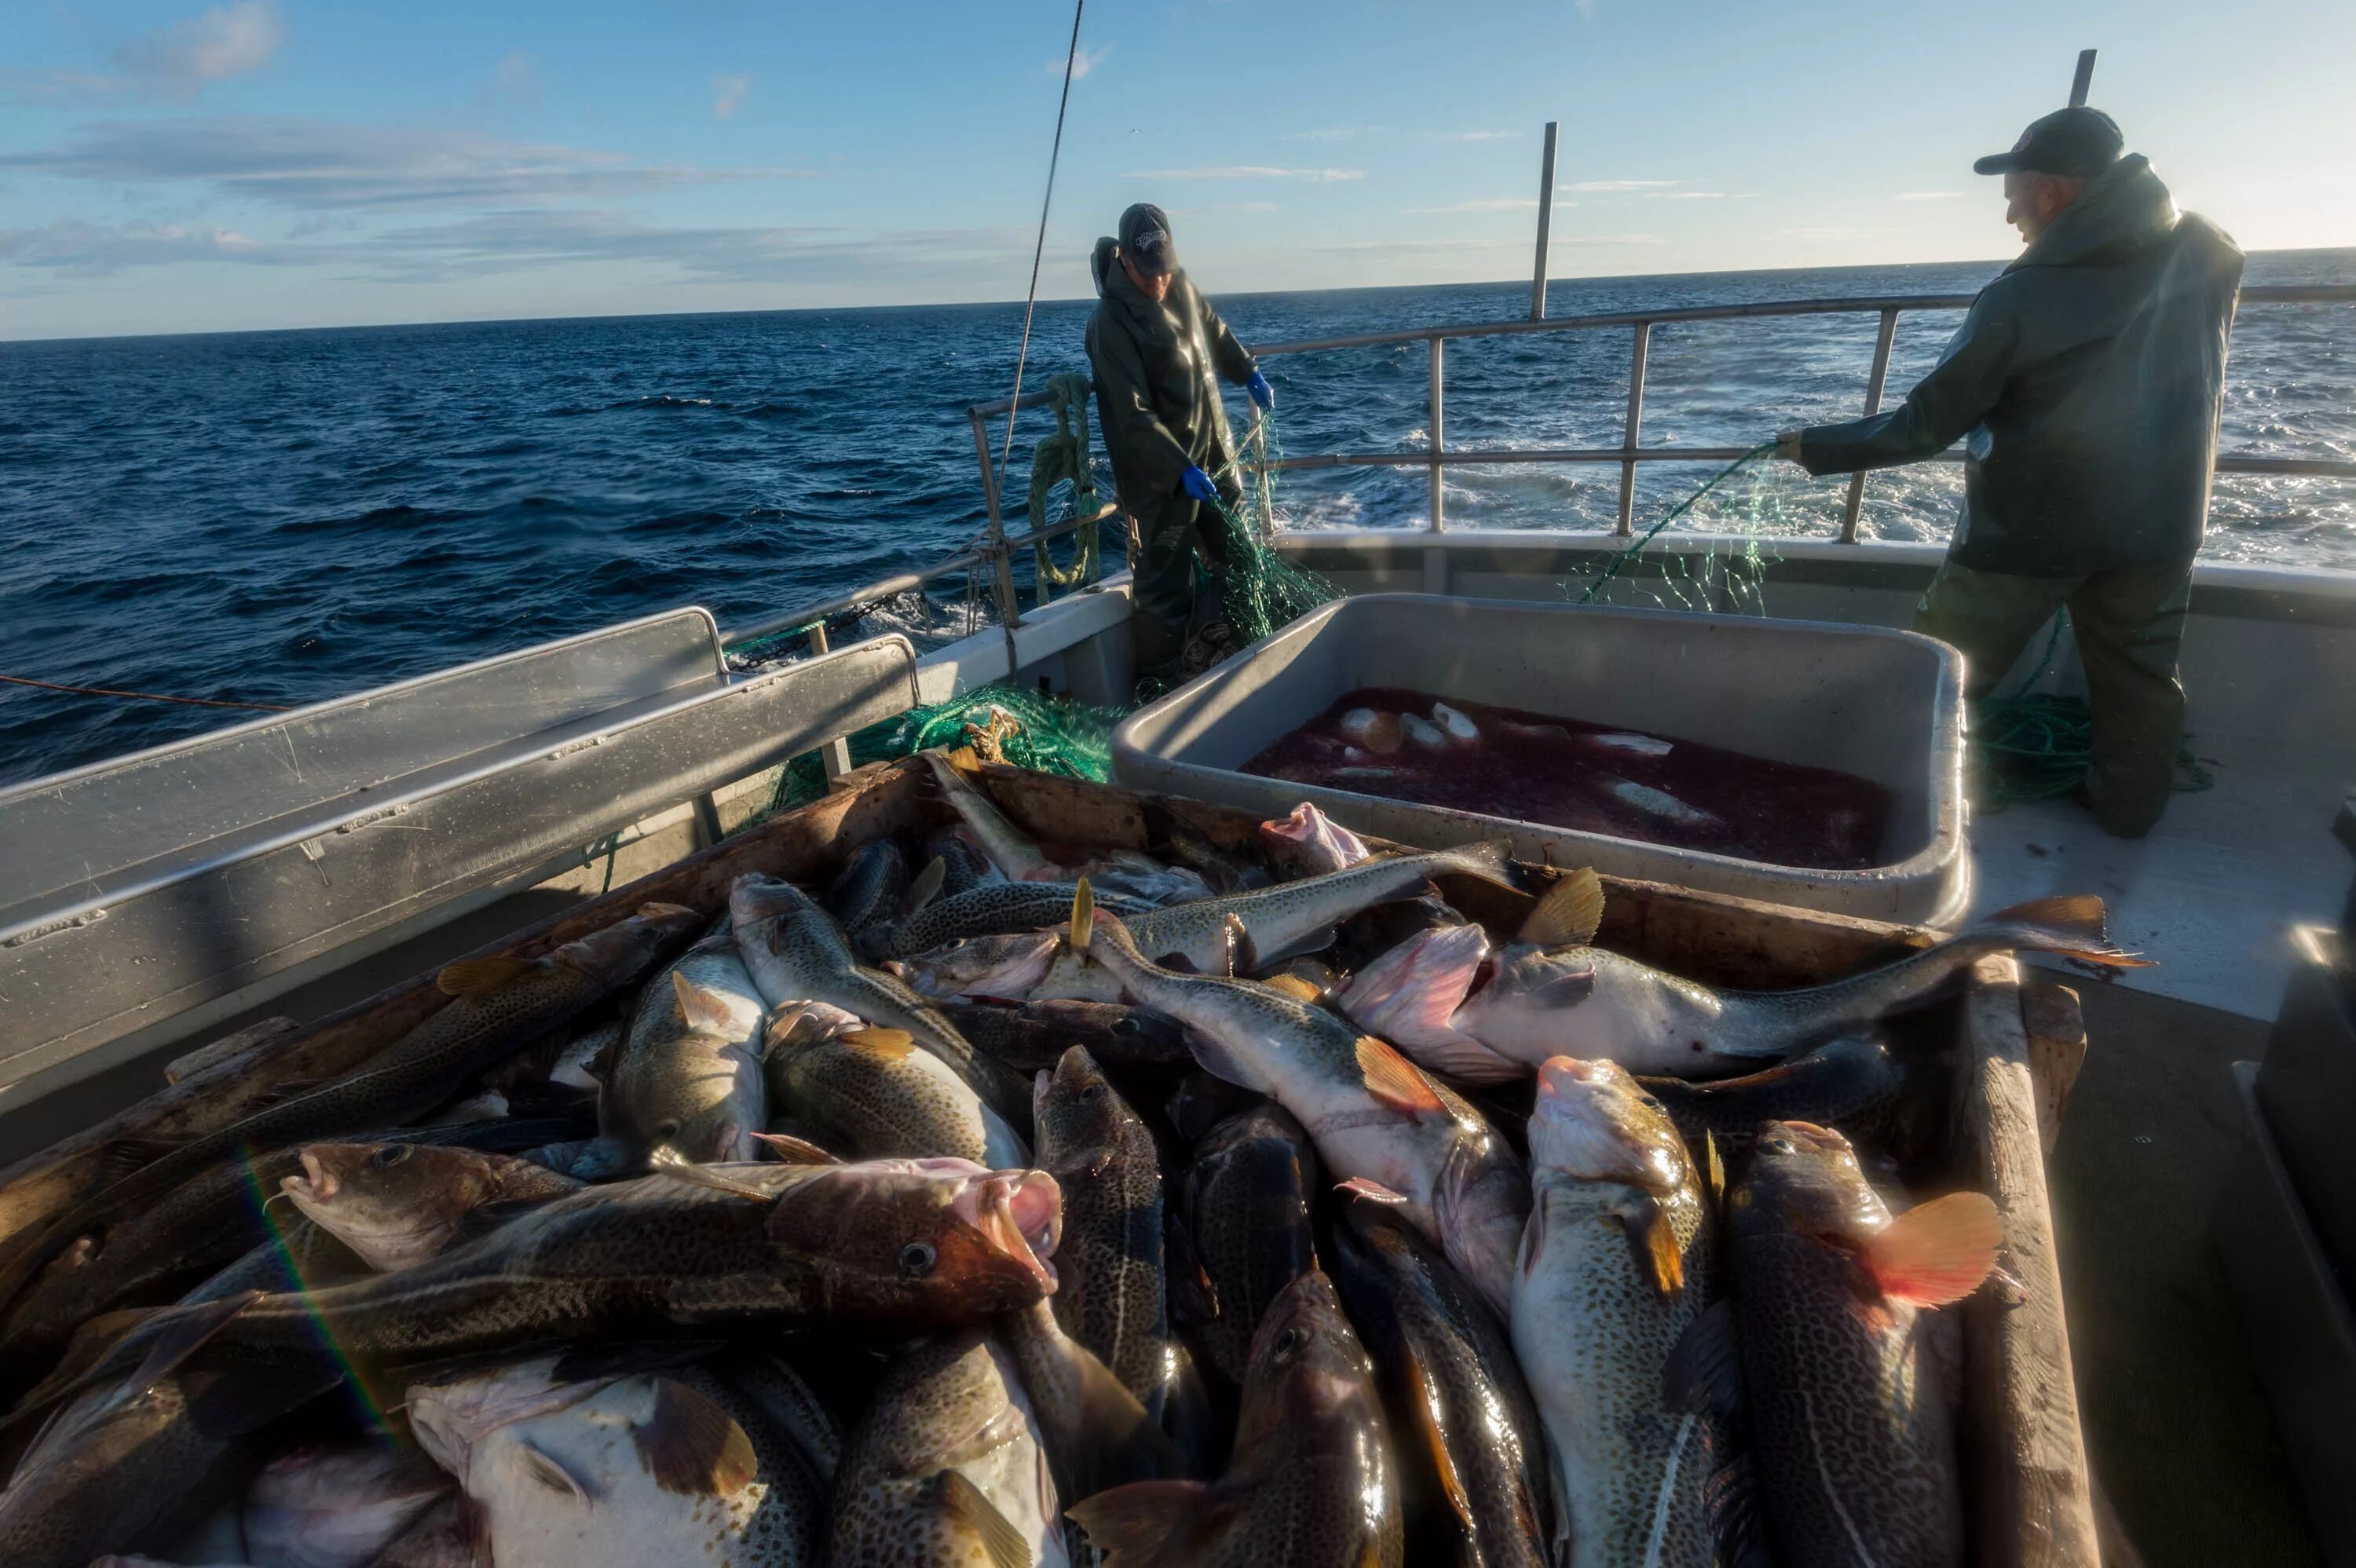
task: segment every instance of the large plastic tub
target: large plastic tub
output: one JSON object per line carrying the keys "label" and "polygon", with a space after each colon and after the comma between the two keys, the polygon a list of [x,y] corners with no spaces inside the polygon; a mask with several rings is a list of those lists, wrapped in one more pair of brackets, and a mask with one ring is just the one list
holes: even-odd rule
{"label": "large plastic tub", "polygon": [[[1872,627],[1413,594],[1373,594],[1329,603],[1126,720],[1113,737],[1114,772],[1119,783],[1282,815],[1306,798],[1348,827],[1427,848],[1510,837],[1517,857],[1877,920],[1940,925],[1959,917],[1971,896],[1962,770],[1961,657],[1922,635]],[[1773,760],[1846,771],[1887,787],[1894,802],[1878,864],[1860,870],[1800,869],[1244,774],[1241,764],[1355,688],[1394,687],[1659,733]]]}

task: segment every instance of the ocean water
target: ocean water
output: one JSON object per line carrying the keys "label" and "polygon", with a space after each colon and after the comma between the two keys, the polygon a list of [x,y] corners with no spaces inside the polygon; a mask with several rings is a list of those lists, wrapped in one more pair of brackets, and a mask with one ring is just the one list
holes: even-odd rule
{"label": "ocean water", "polygon": [[[708,606],[725,628],[941,559],[985,519],[966,406],[1002,397],[1012,380],[1020,305],[566,320],[0,345],[0,673],[73,684],[280,704],[310,702],[685,603]],[[1747,446],[1789,423],[1847,417],[1860,408],[1876,322],[1869,316],[1666,325],[1653,334],[1643,433],[1647,443]],[[1616,445],[1624,416],[1629,334],[1616,330],[1461,341],[1448,348],[1446,434],[1451,446]],[[2222,449],[2266,454],[2356,455],[2356,306],[2246,307],[2233,342]],[[1421,447],[1426,439],[1426,350],[1419,344],[1270,359],[1288,453]],[[32,777],[237,720],[236,712],[0,688],[0,782]],[[1986,263],[1557,282],[1548,293],[1553,315],[1783,297],[1974,291],[1997,270]],[[2356,568],[2356,484],[2227,476],[2219,485],[2208,551],[2220,559]],[[1226,297],[1220,308],[1247,343],[1516,317],[1526,286],[1497,284]],[[1442,503],[1451,526],[1611,528],[1617,509],[1615,468],[1451,468]],[[1421,470],[1345,469],[1284,475],[1278,509],[1294,528],[1422,527],[1429,508]],[[1869,537],[1944,539],[1961,484],[1952,466],[1876,475],[1863,513]],[[1697,518],[1804,534],[1836,530],[1843,485],[1778,465],[1763,511],[1755,486]],[[1082,301],[1039,308],[1029,378],[1084,368]],[[2251,283],[2356,282],[2352,251],[2254,255]],[[1956,315],[1903,316],[1890,376],[1893,399],[1933,363]],[[1662,464],[1640,469],[1639,525],[1706,478],[1709,468]],[[1009,491],[1022,494],[1026,444],[1048,425],[1026,414]]]}

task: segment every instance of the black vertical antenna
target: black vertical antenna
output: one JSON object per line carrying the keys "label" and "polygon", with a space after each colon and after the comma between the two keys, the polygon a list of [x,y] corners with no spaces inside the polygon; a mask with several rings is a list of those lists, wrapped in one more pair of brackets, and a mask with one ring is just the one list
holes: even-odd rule
{"label": "black vertical antenna", "polygon": [[2083,107],[2086,103],[2097,51],[2093,48],[2081,49],[2078,57],[2069,102],[2071,107]]}

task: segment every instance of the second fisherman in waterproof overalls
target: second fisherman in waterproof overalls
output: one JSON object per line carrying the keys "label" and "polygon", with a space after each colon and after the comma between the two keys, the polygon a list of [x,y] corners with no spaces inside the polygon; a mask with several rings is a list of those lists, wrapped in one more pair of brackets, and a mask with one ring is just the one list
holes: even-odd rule
{"label": "second fisherman in waterproof overalls", "polygon": [[1134,521],[1140,544],[1134,561],[1133,651],[1140,676],[1190,677],[1236,648],[1220,605],[1225,569],[1234,552],[1219,507],[1239,516],[1243,499],[1234,474],[1236,449],[1220,396],[1218,379],[1244,387],[1260,409],[1272,408],[1273,389],[1220,317],[1180,268],[1165,212],[1149,203],[1124,211],[1117,236],[1098,240],[1091,261],[1100,299],[1086,331],[1100,421],[1121,507]]}

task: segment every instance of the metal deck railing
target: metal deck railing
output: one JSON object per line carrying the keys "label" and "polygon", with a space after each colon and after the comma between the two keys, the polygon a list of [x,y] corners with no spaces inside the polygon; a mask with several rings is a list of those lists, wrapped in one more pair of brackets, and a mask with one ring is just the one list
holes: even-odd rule
{"label": "metal deck railing", "polygon": [[[1264,465],[1269,472],[1355,466],[1426,467],[1429,477],[1429,533],[1445,529],[1441,475],[1451,464],[1618,464],[1620,474],[1615,535],[1631,535],[1635,471],[1640,463],[1729,463],[1746,454],[1742,448],[1643,444],[1641,438],[1651,334],[1656,325],[1871,313],[1879,318],[1862,412],[1869,415],[1880,410],[1899,315],[1909,311],[1965,310],[1976,295],[1921,294],[1763,302],[1429,326],[1271,344],[1253,349],[1257,358],[1423,342],[1429,347],[1427,441],[1422,451],[1358,452],[1290,456]],[[1622,442],[1610,447],[1451,448],[1445,443],[1445,344],[1455,339],[1622,329],[1633,334]],[[1092,517],[1072,518],[1009,539],[989,428],[990,421],[1048,403],[1050,394],[1042,390],[968,408],[982,479],[988,522],[972,545],[934,566],[730,631],[726,643],[734,647],[817,622],[812,648],[825,650],[824,618],[906,592],[957,572],[986,568],[1001,624],[1018,627],[1022,616],[1010,567],[1013,552],[1103,522],[1119,510],[1108,505]],[[2280,457],[2220,453],[2217,473],[2356,478],[2356,462],[2333,458]],[[2356,284],[2245,286],[2241,305],[2356,304]],[[1857,544],[1867,474],[1850,475],[1837,538]],[[1950,450],[1933,461],[1962,462],[1961,451]]]}

